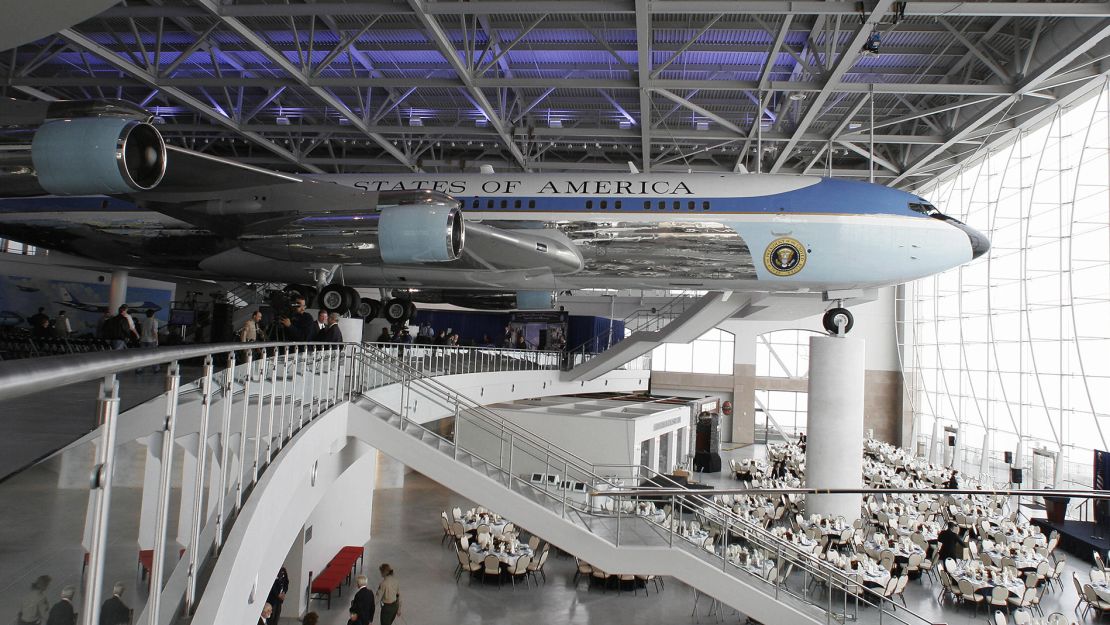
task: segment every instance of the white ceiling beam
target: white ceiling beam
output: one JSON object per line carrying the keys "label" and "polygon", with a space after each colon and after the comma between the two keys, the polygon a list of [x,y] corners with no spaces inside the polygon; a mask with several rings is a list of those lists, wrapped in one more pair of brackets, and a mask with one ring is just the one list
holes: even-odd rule
{"label": "white ceiling beam", "polygon": [[651,90],[649,85],[652,66],[652,60],[653,32],[651,26],[651,2],[647,0],[635,0],[636,13],[637,51],[637,77],[640,112],[641,170],[647,173],[651,171],[652,127],[652,103]]}
{"label": "white ceiling beam", "polygon": [[1005,82],[1010,82],[1012,78],[1009,72],[1001,66],[986,52],[977,45],[971,41],[958,29],[953,26],[949,21],[942,17],[938,17],[937,21],[948,30],[957,41],[966,48],[977,58],[981,61],[994,73]]}
{"label": "white ceiling beam", "polygon": [[744,138],[748,135],[745,131],[734,123],[713,112],[686,99],[668,90],[659,89],[655,91],[670,100],[696,113],[713,121],[722,127],[735,132],[738,138]]}

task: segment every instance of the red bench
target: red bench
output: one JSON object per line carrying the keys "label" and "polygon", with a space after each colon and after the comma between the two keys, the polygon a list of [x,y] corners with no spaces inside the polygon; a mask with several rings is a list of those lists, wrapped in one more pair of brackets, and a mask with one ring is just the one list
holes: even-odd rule
{"label": "red bench", "polygon": [[337,590],[340,596],[343,583],[350,583],[357,562],[360,569],[364,558],[363,546],[346,546],[339,551],[317,576],[313,577],[310,572],[309,595],[310,599],[327,599],[329,610],[332,592]]}

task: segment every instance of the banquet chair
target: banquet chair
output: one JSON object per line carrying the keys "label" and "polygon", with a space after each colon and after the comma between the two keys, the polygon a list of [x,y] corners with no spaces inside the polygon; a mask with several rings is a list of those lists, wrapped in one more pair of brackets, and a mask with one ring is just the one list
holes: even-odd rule
{"label": "banquet chair", "polygon": [[1088,607],[1095,610],[1101,618],[1106,611],[1110,611],[1110,603],[1100,598],[1092,585],[1083,585],[1084,596],[1086,600]]}
{"label": "banquet chair", "polygon": [[1014,618],[1015,625],[1030,625],[1032,622],[1032,617],[1028,611],[1024,609],[1016,609],[1013,614]]}
{"label": "banquet chair", "polygon": [[491,576],[495,577],[498,583],[499,589],[501,585],[501,572],[500,561],[496,555],[490,554],[483,559],[483,582]]}
{"label": "banquet chair", "polygon": [[1033,601],[1036,597],[1037,593],[1037,589],[1034,587],[1026,587],[1024,591],[1020,597],[1009,597],[1007,600],[1010,605],[1019,608],[1029,608],[1033,606]]}
{"label": "banquet chair", "polygon": [[446,512],[441,512],[441,523],[444,534],[441,538],[441,546],[447,539],[455,536],[452,531],[450,523],[447,516]]}
{"label": "banquet chair", "polygon": [[894,591],[890,597],[892,600],[896,598],[902,601],[904,606],[908,607],[904,595],[904,593],[909,581],[909,577],[904,573],[899,577],[897,578],[897,582]]}
{"label": "banquet chair", "polygon": [[483,523],[476,527],[475,533],[478,535],[485,534],[490,534],[491,530],[489,524]]}
{"label": "banquet chair", "polygon": [[540,543],[540,539],[537,535],[532,535],[529,539],[527,544],[532,551],[537,551]]}
{"label": "banquet chair", "polygon": [[1073,583],[1078,599],[1076,606],[1073,608],[1073,612],[1079,612],[1080,607],[1084,607],[1084,613],[1086,610],[1085,604],[1086,602],[1086,598],[1083,587],[1074,571],[1073,570],[1072,577]]}
{"label": "banquet chair", "polygon": [[1095,562],[1097,566],[1100,570],[1105,571],[1106,567],[1105,563],[1099,552],[1096,549],[1093,553],[1093,557]]}
{"label": "banquet chair", "polygon": [[1067,559],[1062,556],[1060,560],[1056,561],[1055,566],[1052,571],[1052,573],[1046,578],[1050,582],[1055,582],[1062,591],[1063,589],[1061,578]]}
{"label": "banquet chair", "polygon": [[514,591],[515,589],[515,582],[518,578],[522,579],[527,586],[528,565],[530,565],[532,558],[530,555],[520,555],[517,560],[514,567],[509,572]]}
{"label": "banquet chair", "polygon": [[593,567],[591,572],[590,581],[590,588],[592,588],[595,583],[601,583],[603,594],[607,589],[609,578],[609,574],[601,569]]}
{"label": "banquet chair", "polygon": [[1048,616],[1047,625],[1068,625],[1068,620],[1066,616],[1062,613],[1058,612],[1054,612]]}
{"label": "banquet chair", "polygon": [[1000,611],[994,611],[993,621],[994,625],[1007,625],[1008,621],[1007,616]]}
{"label": "banquet chair", "polygon": [[625,584],[630,583],[634,596],[636,593],[637,588],[636,577],[634,574],[623,573],[618,575],[617,587],[619,595],[625,588]]}
{"label": "banquet chair", "polygon": [[969,549],[972,558],[977,558],[981,555],[978,549],[978,543],[974,540],[969,539],[967,548]]}
{"label": "banquet chair", "polygon": [[510,522],[505,525],[502,532],[504,534],[510,534],[516,530],[515,524]]}
{"label": "banquet chair", "polygon": [[454,521],[451,525],[451,530],[454,535],[458,537],[462,537],[466,535],[465,526],[461,521]]}
{"label": "banquet chair", "polygon": [[1090,582],[1097,584],[1106,584],[1106,576],[1104,572],[1100,570],[1096,569],[1091,569],[1089,573]]}
{"label": "banquet chair", "polygon": [[534,580],[536,572],[539,572],[543,578],[545,584],[546,582],[546,575],[543,569],[548,557],[550,550],[550,544],[546,544],[538,559],[534,558],[527,568],[528,573]]}
{"label": "banquet chair", "polygon": [[947,595],[951,597],[958,602],[962,601],[961,595],[958,587],[954,581],[942,567],[937,572],[942,588],[938,595],[938,603]]}
{"label": "banquet chair", "polygon": [[657,590],[657,593],[661,592],[662,585],[662,581],[657,575],[651,574],[644,575],[636,574],[636,579],[644,583],[646,595],[647,593],[647,583],[652,582],[655,586]]}
{"label": "banquet chair", "polygon": [[994,564],[992,558],[986,553],[982,553],[977,556],[984,566],[992,567]]}
{"label": "banquet chair", "polygon": [[592,573],[592,566],[588,563],[575,557],[577,569],[572,581],[577,586],[578,582],[581,577],[585,577],[589,579]]}
{"label": "banquet chair", "polygon": [[464,571],[468,573],[472,582],[475,574],[482,570],[482,563],[470,560],[465,551],[456,549],[457,556],[459,564],[456,570],[455,578],[457,584]]}
{"label": "banquet chair", "polygon": [[889,572],[892,570],[895,563],[895,557],[893,552],[888,549],[884,549],[880,554],[879,561],[880,565]]}
{"label": "banquet chair", "polygon": [[464,534],[459,538],[458,543],[459,545],[464,551],[469,549],[470,540],[468,536]]}
{"label": "banquet chair", "polygon": [[1009,612],[1009,590],[1004,586],[998,586],[992,587],[990,595],[989,603],[991,607],[1001,607],[1006,609],[1007,613]]}
{"label": "banquet chair", "polygon": [[940,556],[940,549],[934,550],[932,558],[923,559],[919,566],[924,574],[935,580],[935,577],[937,573]]}
{"label": "banquet chair", "polygon": [[905,573],[919,572],[922,570],[921,565],[924,559],[924,553],[913,553],[908,558],[907,564],[904,569]]}
{"label": "banquet chair", "polygon": [[985,602],[986,598],[981,594],[977,593],[973,584],[968,579],[959,579],[958,584],[962,603],[971,603],[975,608],[976,615],[977,614],[978,606]]}

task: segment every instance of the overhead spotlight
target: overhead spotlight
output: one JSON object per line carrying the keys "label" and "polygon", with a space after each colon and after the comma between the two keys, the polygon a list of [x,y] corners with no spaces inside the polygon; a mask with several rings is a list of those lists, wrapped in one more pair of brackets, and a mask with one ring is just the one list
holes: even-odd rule
{"label": "overhead spotlight", "polygon": [[549,128],[562,128],[562,120],[556,119],[549,119],[548,124]]}
{"label": "overhead spotlight", "polygon": [[856,130],[862,127],[862,124],[857,122],[850,122],[848,125],[848,129],[851,130]]}
{"label": "overhead spotlight", "polygon": [[480,117],[475,120],[475,126],[483,128],[487,127],[489,123],[488,119],[484,117]]}
{"label": "overhead spotlight", "polygon": [[618,124],[620,129],[625,130],[630,129],[631,127],[631,122],[628,120],[620,120]]}
{"label": "overhead spotlight", "polygon": [[422,118],[418,117],[410,117],[409,121],[409,125],[413,127],[423,127],[423,122]]}
{"label": "overhead spotlight", "polygon": [[277,116],[275,120],[276,125],[283,126],[290,126],[290,118],[283,116]]}
{"label": "overhead spotlight", "polygon": [[869,37],[862,47],[861,53],[866,56],[879,56],[880,54],[881,37],[879,32],[875,30]]}
{"label": "overhead spotlight", "polygon": [[791,101],[801,101],[806,99],[807,95],[802,92],[793,92],[788,96]]}
{"label": "overhead spotlight", "polygon": [[696,129],[700,131],[704,131],[708,130],[709,126],[708,121],[702,120],[698,120],[695,124]]}

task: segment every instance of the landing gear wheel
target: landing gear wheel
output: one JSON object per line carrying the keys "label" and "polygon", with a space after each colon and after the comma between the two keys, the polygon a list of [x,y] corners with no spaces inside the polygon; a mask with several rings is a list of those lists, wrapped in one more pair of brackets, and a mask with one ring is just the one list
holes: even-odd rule
{"label": "landing gear wheel", "polygon": [[322,289],[319,298],[320,307],[329,312],[335,312],[340,314],[344,314],[349,310],[350,304],[350,295],[346,287],[339,285],[328,285]]}
{"label": "landing gear wheel", "polygon": [[835,336],[840,334],[840,326],[842,323],[844,335],[852,329],[854,322],[853,316],[848,309],[840,307],[836,307],[825,312],[822,320],[822,324],[825,330],[830,334]]}
{"label": "landing gear wheel", "polygon": [[416,315],[417,311],[417,307],[411,300],[408,304],[408,309],[406,317],[406,321],[413,319]]}
{"label": "landing gear wheel", "polygon": [[368,298],[360,298],[357,306],[354,311],[355,315],[364,319],[367,323],[378,316],[381,306],[378,301]]}
{"label": "landing gear wheel", "polygon": [[344,287],[347,295],[347,306],[349,313],[353,316],[357,316],[357,311],[361,302],[361,295],[354,287]]}
{"label": "landing gear wheel", "polygon": [[391,324],[398,324],[403,322],[410,317],[410,312],[415,308],[410,301],[397,298],[387,301],[383,308],[383,317]]}

